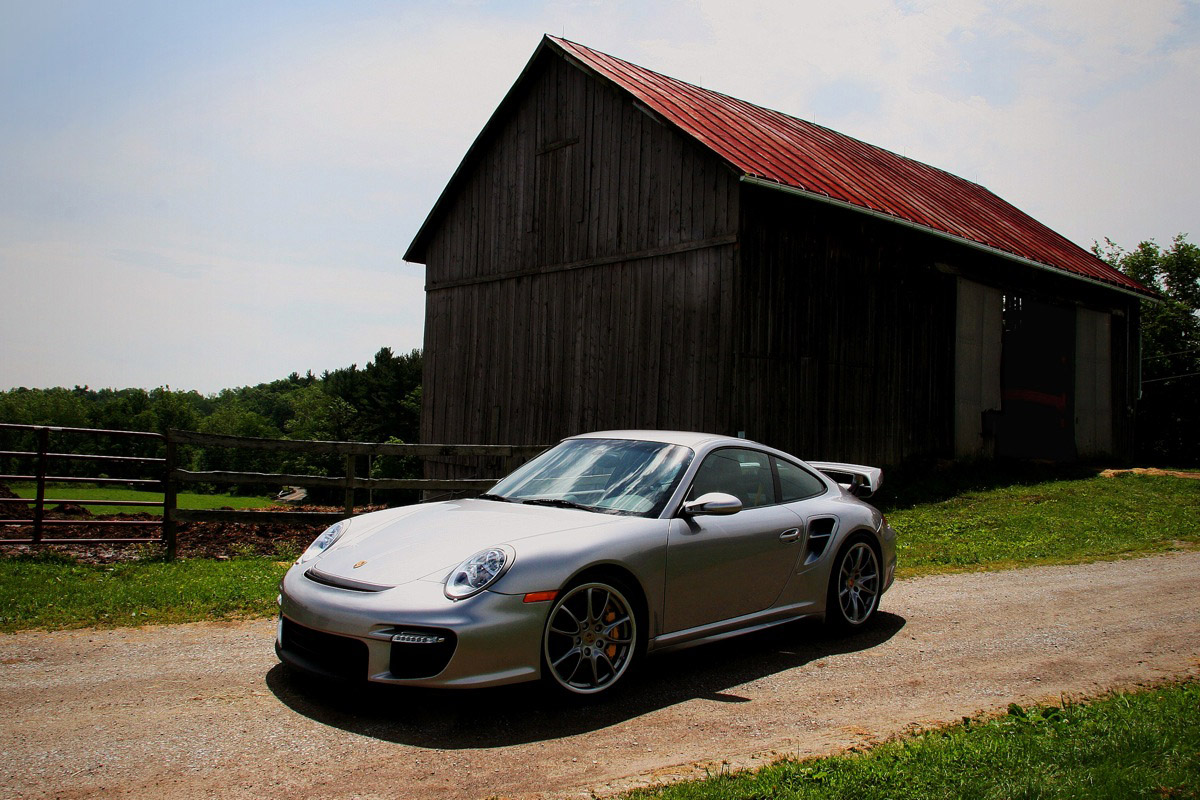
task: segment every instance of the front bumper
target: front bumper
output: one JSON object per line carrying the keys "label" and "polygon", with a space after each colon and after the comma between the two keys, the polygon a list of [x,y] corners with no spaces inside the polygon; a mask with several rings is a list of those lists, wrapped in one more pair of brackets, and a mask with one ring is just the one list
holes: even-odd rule
{"label": "front bumper", "polygon": [[[286,574],[280,587],[280,614],[275,650],[283,662],[329,677],[428,687],[485,687],[539,678],[541,641],[550,602],[524,604],[522,595],[508,595],[487,591],[458,602],[446,599],[441,582],[418,580],[380,592],[362,592],[324,585],[304,576],[305,566],[293,566]],[[411,634],[406,642],[392,642],[397,634]]]}

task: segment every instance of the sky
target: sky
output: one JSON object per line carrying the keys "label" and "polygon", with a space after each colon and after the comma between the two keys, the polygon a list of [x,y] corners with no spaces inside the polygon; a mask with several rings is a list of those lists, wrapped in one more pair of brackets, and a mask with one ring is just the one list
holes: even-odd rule
{"label": "sky", "polygon": [[0,387],[169,387],[204,392],[365,363],[384,345],[400,353],[423,345],[424,268],[401,257],[461,159],[546,33],[570,39],[668,75],[807,119],[976,181],[1082,246],[1107,237],[1129,249],[1147,238],[1166,244],[1181,231],[1200,241],[1200,0],[1039,0],[1035,2],[884,0],[739,0],[336,2],[0,0]]}

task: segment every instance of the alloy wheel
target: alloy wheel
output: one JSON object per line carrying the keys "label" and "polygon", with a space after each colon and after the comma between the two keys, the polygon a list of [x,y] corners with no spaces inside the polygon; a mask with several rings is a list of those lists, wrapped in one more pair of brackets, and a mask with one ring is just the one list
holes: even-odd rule
{"label": "alloy wheel", "polygon": [[636,617],[628,600],[617,588],[606,583],[590,582],[573,587],[561,595],[550,612],[543,644],[545,664],[557,684],[568,691],[580,694],[593,694],[604,691],[617,682],[629,667],[635,652],[638,634]]}
{"label": "alloy wheel", "polygon": [[857,541],[843,555],[839,568],[837,588],[838,602],[844,619],[849,625],[858,626],[865,622],[874,612],[878,603],[880,583],[880,572],[878,560],[874,551],[867,542]]}

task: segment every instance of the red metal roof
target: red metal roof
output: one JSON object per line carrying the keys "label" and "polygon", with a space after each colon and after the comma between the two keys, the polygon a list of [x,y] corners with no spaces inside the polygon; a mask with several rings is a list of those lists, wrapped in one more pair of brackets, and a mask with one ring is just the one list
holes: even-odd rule
{"label": "red metal roof", "polygon": [[938,169],[809,122],[665,76],[568,40],[547,36],[547,40],[578,63],[617,85],[755,182],[839,202],[1040,265],[1154,297],[1145,287],[977,184]]}

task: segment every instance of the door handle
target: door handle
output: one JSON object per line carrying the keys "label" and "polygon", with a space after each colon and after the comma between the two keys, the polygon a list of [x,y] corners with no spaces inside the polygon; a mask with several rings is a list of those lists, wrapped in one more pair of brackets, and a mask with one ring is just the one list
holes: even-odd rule
{"label": "door handle", "polygon": [[800,532],[799,528],[793,528],[782,532],[779,536],[779,540],[783,542],[792,542],[798,539]]}

